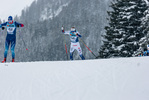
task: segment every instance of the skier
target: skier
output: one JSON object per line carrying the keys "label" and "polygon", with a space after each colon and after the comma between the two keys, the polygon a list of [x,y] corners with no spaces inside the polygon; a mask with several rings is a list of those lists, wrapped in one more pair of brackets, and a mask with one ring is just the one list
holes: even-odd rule
{"label": "skier", "polygon": [[143,55],[142,51],[141,53],[140,51],[138,54],[138,57],[142,57]]}
{"label": "skier", "polygon": [[147,45],[147,56],[149,56],[149,45]]}
{"label": "skier", "polygon": [[14,49],[15,51],[16,37],[16,28],[19,27],[24,27],[24,25],[19,23],[15,21],[13,21],[13,17],[11,16],[8,17],[8,22],[6,22],[2,24],[0,24],[0,28],[4,29],[4,25],[5,27],[6,25],[7,33],[5,44],[4,61],[3,59],[2,63],[5,63],[7,58],[7,53],[9,48],[10,42],[11,44],[11,48],[12,58],[12,62],[16,61],[15,60],[15,53]]}
{"label": "skier", "polygon": [[144,48],[143,56],[147,56],[147,50],[148,49]]}
{"label": "skier", "polygon": [[64,27],[62,27],[62,33],[64,34],[68,34],[70,37],[71,42],[70,51],[70,59],[73,60],[73,54],[74,50],[77,50],[82,60],[85,60],[85,58],[82,53],[82,49],[81,49],[78,37],[82,37],[79,32],[74,28],[76,27],[72,27],[70,31],[66,31],[65,32]]}

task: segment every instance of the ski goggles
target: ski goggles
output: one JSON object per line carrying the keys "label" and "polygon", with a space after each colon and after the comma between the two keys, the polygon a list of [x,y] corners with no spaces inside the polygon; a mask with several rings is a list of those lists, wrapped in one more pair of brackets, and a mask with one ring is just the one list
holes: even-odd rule
{"label": "ski goggles", "polygon": [[8,21],[13,20],[10,18],[8,18]]}

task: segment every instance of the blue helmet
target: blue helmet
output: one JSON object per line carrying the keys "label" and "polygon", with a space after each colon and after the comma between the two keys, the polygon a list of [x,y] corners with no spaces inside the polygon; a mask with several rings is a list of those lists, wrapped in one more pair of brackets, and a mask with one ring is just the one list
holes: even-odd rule
{"label": "blue helmet", "polygon": [[8,21],[12,21],[13,19],[12,15],[11,17],[10,15],[8,18]]}

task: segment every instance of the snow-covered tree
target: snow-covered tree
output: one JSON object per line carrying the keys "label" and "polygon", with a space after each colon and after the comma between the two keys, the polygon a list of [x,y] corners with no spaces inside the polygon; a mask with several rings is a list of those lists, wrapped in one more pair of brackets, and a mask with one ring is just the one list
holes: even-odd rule
{"label": "snow-covered tree", "polygon": [[113,9],[110,11],[108,11],[109,19],[108,17],[109,24],[110,25],[105,27],[106,33],[103,37],[104,37],[103,41],[103,45],[100,50],[100,56],[101,58],[118,57],[131,57],[135,51],[139,48],[139,44],[138,43],[141,38],[146,34],[146,31],[144,31],[145,27],[142,26],[142,18],[145,16],[144,13],[147,9],[148,8],[146,2],[143,0],[116,0],[112,2],[110,7]]}
{"label": "snow-covered tree", "polygon": [[145,16],[143,17],[142,21],[142,25],[140,26],[144,27],[144,32],[143,30],[144,36],[145,37],[143,37],[139,40],[139,44],[140,48],[133,54],[135,55],[139,52],[145,51],[143,50],[147,48],[147,44],[149,44],[149,0],[144,0],[146,3],[148,7],[148,8],[144,13]]}

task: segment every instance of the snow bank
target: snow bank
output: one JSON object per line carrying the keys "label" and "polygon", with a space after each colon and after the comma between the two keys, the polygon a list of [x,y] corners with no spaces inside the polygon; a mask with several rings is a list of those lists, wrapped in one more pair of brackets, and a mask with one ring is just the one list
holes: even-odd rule
{"label": "snow bank", "polygon": [[149,57],[140,57],[136,58],[121,58],[117,59],[99,60],[75,61],[71,61],[49,62],[44,62],[22,63],[16,63],[0,64],[0,100],[149,100]]}

